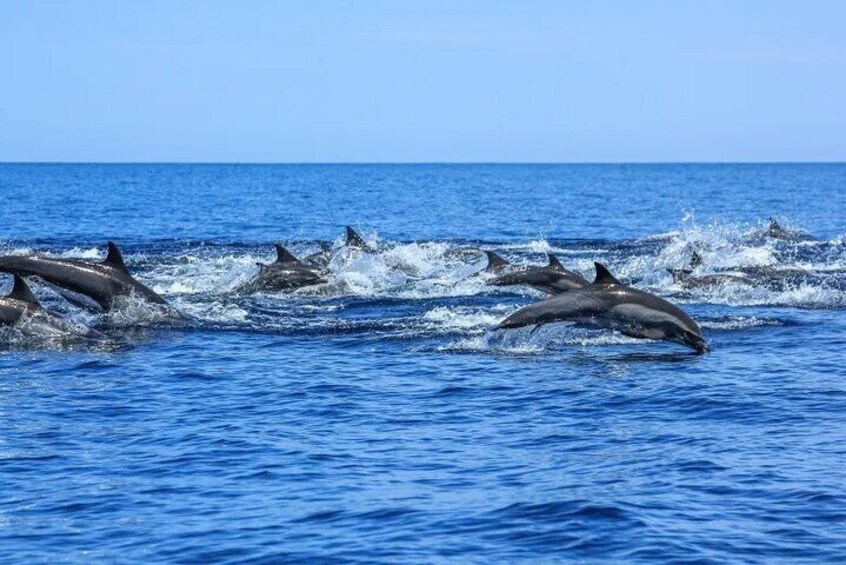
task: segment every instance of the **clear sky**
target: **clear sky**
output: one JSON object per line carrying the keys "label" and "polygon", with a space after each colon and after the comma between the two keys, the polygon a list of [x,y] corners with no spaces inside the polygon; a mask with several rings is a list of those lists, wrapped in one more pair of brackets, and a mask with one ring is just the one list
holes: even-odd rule
{"label": "clear sky", "polygon": [[545,161],[549,162],[846,160],[846,1],[644,1],[374,2],[66,1],[0,1],[0,161],[187,161],[286,162]]}

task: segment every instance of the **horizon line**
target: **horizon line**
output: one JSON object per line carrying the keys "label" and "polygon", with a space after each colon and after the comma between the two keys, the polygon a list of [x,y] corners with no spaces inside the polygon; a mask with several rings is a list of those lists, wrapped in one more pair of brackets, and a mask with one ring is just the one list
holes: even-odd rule
{"label": "horizon line", "polygon": [[97,161],[47,160],[18,160],[14,161],[0,161],[0,165],[252,165],[275,166],[346,165],[742,165],[833,164],[846,164],[846,160],[839,161],[825,160],[777,160],[723,161],[719,160],[645,161],[435,161],[274,161],[133,161],[111,160]]}

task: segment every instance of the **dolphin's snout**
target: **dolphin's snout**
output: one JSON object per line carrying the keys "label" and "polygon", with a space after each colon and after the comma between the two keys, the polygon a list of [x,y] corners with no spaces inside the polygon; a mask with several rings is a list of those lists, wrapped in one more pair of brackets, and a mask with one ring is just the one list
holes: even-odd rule
{"label": "dolphin's snout", "polygon": [[699,354],[702,354],[710,352],[710,347],[702,336],[691,333],[686,333],[682,338],[682,343],[695,351]]}

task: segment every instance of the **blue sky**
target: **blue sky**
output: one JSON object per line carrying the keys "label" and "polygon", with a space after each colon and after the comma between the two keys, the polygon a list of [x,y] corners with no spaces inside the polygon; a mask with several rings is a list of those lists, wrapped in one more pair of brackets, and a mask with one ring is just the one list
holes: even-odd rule
{"label": "blue sky", "polygon": [[506,2],[73,2],[0,2],[0,161],[180,161],[291,162],[542,161],[546,162],[846,160],[846,2],[706,1],[531,2]]}

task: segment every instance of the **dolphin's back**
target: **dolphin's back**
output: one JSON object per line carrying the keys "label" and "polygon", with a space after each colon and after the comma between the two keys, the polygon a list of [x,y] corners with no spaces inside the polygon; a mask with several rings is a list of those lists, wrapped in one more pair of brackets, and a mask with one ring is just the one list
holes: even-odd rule
{"label": "dolphin's back", "polygon": [[27,276],[36,276],[50,284],[91,298],[104,309],[111,308],[114,298],[120,295],[127,295],[135,291],[151,302],[165,304],[164,298],[133,278],[125,268],[106,264],[89,263],[77,260],[19,256],[0,256],[0,271]]}
{"label": "dolphin's back", "polygon": [[673,320],[686,330],[701,336],[701,330],[694,320],[681,309],[668,301],[652,294],[633,288],[621,285],[613,285],[613,287],[605,290],[612,313],[620,313],[631,319],[643,321],[649,323],[659,323],[663,320],[667,321]]}

